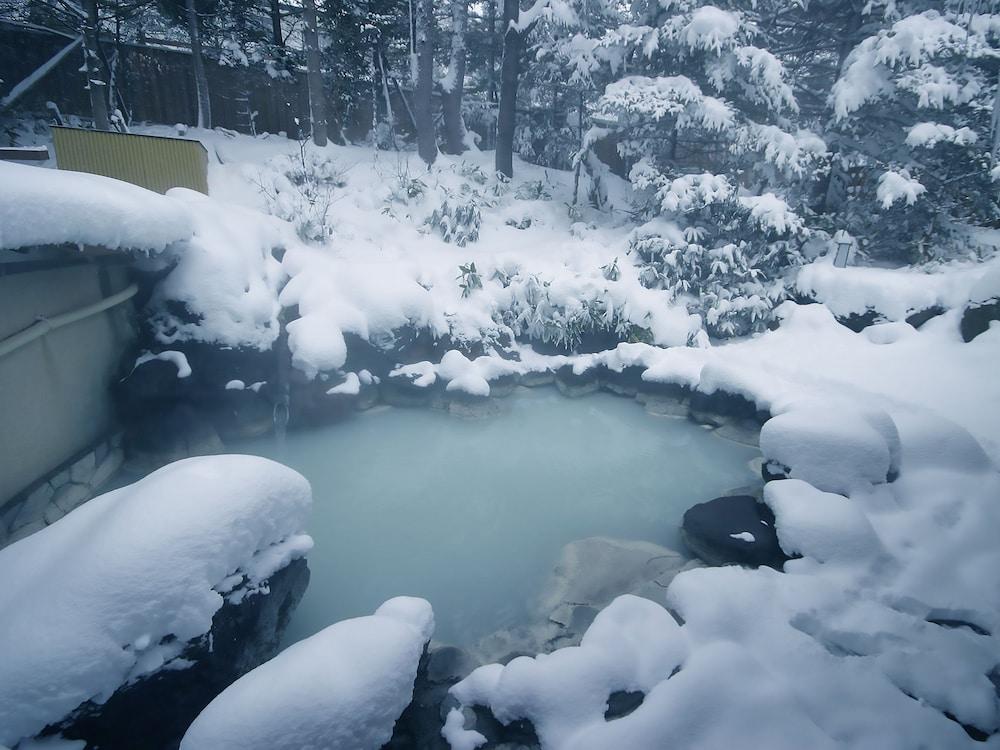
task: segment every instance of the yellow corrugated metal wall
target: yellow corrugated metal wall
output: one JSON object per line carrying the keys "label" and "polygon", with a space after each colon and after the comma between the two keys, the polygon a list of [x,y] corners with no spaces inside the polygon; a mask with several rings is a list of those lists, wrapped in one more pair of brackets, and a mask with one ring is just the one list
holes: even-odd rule
{"label": "yellow corrugated metal wall", "polygon": [[207,194],[207,153],[201,143],[193,140],[109,132],[52,126],[53,137],[58,168],[98,174],[122,180],[162,193],[173,187],[185,187]]}

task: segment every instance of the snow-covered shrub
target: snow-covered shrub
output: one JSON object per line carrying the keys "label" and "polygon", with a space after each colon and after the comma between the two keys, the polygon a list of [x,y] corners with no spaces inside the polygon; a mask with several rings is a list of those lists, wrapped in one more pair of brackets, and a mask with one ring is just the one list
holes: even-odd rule
{"label": "snow-covered shrub", "polygon": [[430,217],[426,220],[426,224],[437,231],[445,242],[453,243],[461,247],[478,240],[481,221],[481,214],[478,201],[473,195],[461,200],[455,200],[454,205],[446,198],[438,208],[433,211]]}
{"label": "snow-covered shrub", "polygon": [[482,280],[474,262],[459,266],[459,285],[462,290],[462,297],[465,298],[471,295],[473,291],[482,288]]}
{"label": "snow-covered shrub", "polygon": [[309,147],[307,140],[300,140],[298,155],[278,157],[271,163],[275,171],[259,175],[257,182],[258,189],[264,197],[269,213],[292,223],[302,240],[312,242],[324,242],[334,233],[328,219],[335,190],[344,186],[343,173],[337,164],[323,153]]}
{"label": "snow-covered shrub", "polygon": [[551,198],[551,192],[542,180],[522,181],[515,190],[515,197],[521,200],[547,200]]}
{"label": "snow-covered shrub", "polygon": [[649,341],[650,332],[630,320],[623,307],[614,304],[605,290],[594,286],[584,289],[575,290],[575,294],[555,293],[550,282],[534,274],[518,274],[508,278],[507,288],[510,294],[509,306],[499,314],[500,321],[516,336],[522,336],[556,346],[567,351],[577,348],[586,337],[600,333],[612,333],[619,341]]}
{"label": "snow-covered shrub", "polygon": [[691,175],[671,180],[661,177],[661,187],[656,194],[663,207],[674,208],[669,214],[688,224],[683,231],[675,224],[656,220],[637,230],[630,241],[629,252],[640,269],[640,281],[645,287],[666,289],[679,299],[688,301],[690,310],[702,315],[706,328],[711,335],[722,337],[744,335],[764,329],[771,322],[773,309],[787,297],[785,272],[803,262],[797,237],[805,232],[802,221],[783,200],[773,195],[734,197],[728,182],[713,175]]}

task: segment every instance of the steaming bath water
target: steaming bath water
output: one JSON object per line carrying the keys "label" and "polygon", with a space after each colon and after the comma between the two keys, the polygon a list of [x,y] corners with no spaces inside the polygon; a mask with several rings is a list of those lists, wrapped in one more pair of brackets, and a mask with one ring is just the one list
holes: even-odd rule
{"label": "steaming bath water", "polygon": [[437,640],[468,646],[493,630],[523,623],[565,543],[595,535],[645,540],[680,549],[678,528],[683,512],[693,504],[756,479],[748,464],[759,453],[754,449],[727,441],[686,420],[654,417],[629,400],[601,393],[578,399],[565,398],[553,389],[522,390],[499,402],[502,414],[483,419],[462,419],[437,410],[380,407],[342,423],[318,429],[288,433],[283,448],[272,438],[246,442],[237,449],[281,460],[304,474],[312,483],[315,501],[309,529],[317,544],[308,557],[313,577],[285,638],[292,643],[340,619],[368,614],[389,597],[402,594],[425,597],[435,608]]}

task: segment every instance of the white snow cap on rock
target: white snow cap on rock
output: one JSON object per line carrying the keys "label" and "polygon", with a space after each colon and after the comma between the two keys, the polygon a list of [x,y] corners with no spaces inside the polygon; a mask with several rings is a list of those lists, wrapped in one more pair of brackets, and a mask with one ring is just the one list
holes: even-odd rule
{"label": "white snow cap on rock", "polygon": [[899,438],[891,418],[883,412],[874,409],[863,411],[851,407],[802,402],[765,423],[760,434],[760,448],[766,460],[774,461],[790,469],[789,477],[803,479],[823,491],[847,494],[860,483],[883,483],[890,472],[899,468]]}
{"label": "white snow cap on rock", "polygon": [[167,197],[135,185],[103,176],[0,162],[0,249],[13,249],[37,245],[62,244],[94,245],[113,250],[126,249],[157,253],[174,243],[191,237],[194,223],[183,205]]}
{"label": "white snow cap on rock", "polygon": [[880,551],[881,547],[878,537],[862,510],[850,500],[840,495],[823,492],[800,480],[789,479],[769,482],[764,486],[764,501],[775,513],[775,528],[781,548],[787,554],[811,557],[820,562],[842,560],[846,562],[867,560]]}
{"label": "white snow cap on rock", "polygon": [[396,720],[410,702],[420,656],[434,629],[433,609],[426,600],[399,596],[381,605],[373,615],[341,621],[290,647],[271,660],[249,672],[216,697],[194,721],[181,742],[181,750],[301,750],[305,748],[327,748],[331,750],[377,750],[389,740]]}
{"label": "white snow cap on rock", "polygon": [[239,455],[188,458],[166,466],[133,484],[90,500],[52,525],[0,551],[0,578],[6,582],[0,590],[0,743],[12,744],[61,719],[86,700],[104,701],[125,682],[155,670],[177,657],[187,642],[210,631],[213,615],[225,602],[219,588],[230,588],[233,576],[240,573],[252,586],[311,548],[312,540],[301,532],[312,500],[309,483],[294,470],[263,458]]}

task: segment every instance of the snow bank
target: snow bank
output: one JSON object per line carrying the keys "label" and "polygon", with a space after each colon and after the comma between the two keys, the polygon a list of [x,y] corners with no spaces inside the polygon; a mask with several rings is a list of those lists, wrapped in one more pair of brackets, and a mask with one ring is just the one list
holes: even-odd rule
{"label": "snow bank", "polygon": [[[626,594],[618,598],[598,614],[584,636],[579,647],[562,649],[548,656],[516,658],[505,666],[487,665],[476,670],[451,690],[464,705],[488,705],[503,724],[518,719],[531,719],[545,748],[574,747],[572,741],[590,727],[603,724],[608,697],[616,691],[648,691],[667,678],[685,657],[688,647],[677,623],[665,609],[649,600]],[[639,747],[623,743],[605,747]],[[453,731],[456,738],[463,736]]]}
{"label": "snow bank", "polygon": [[[990,735],[1000,729],[1000,704],[989,675],[1000,660],[1000,592],[988,572],[1000,566],[1000,548],[990,541],[1000,523],[1000,472],[957,449],[927,467],[916,460],[927,449],[928,435],[962,431],[925,412],[902,408],[884,416],[897,426],[903,474],[895,483],[872,485],[856,477],[850,497],[825,493],[798,479],[768,482],[764,500],[773,508],[779,540],[786,551],[803,557],[786,562],[783,573],[769,568],[700,568],[677,574],[666,593],[666,603],[682,625],[651,601],[638,613],[630,600],[618,599],[598,616],[580,647],[481,667],[451,690],[463,706],[488,706],[501,722],[528,718],[538,731],[543,750],[683,747],[710,750],[723,747],[911,749],[915,747],[981,748],[958,722]],[[644,692],[643,704],[626,716],[605,721],[604,703],[613,689]],[[455,750],[476,747],[477,734],[460,726],[461,714],[449,715],[447,736]],[[969,449],[971,437],[949,441]]]}
{"label": "snow bank", "polygon": [[828,256],[800,269],[795,282],[798,291],[824,304],[837,316],[846,317],[853,313],[860,315],[873,309],[891,321],[901,321],[912,313],[938,306],[947,309],[962,305],[970,294],[970,290],[985,270],[982,264],[955,263],[933,269],[908,268],[890,269],[863,267],[835,268]]}
{"label": "snow bank", "polygon": [[[182,188],[168,190],[167,198],[184,207],[191,218],[194,234],[189,240],[176,248],[177,265],[157,287],[150,303],[150,317],[156,339],[165,345],[192,340],[228,346],[267,350],[278,336],[279,290],[286,276],[273,252],[298,242],[291,228],[283,222]],[[177,315],[177,302],[183,303],[188,314]]]}
{"label": "snow bank", "polygon": [[764,491],[764,502],[772,508],[776,517],[775,529],[782,549],[787,555],[812,557],[821,563],[836,560],[851,561],[865,561],[880,551],[880,543],[869,521],[859,507],[843,496],[819,491],[811,485],[796,479],[767,482]]}
{"label": "snow bank", "polygon": [[171,663],[189,641],[210,631],[213,615],[224,603],[223,593],[237,597],[310,548],[312,540],[301,532],[312,499],[309,484],[301,475],[269,460],[248,456],[227,455],[186,459],[166,466],[138,482],[91,500],[47,528],[0,551],[0,576],[7,582],[0,592],[0,742],[12,744],[64,716],[86,700],[105,701],[119,686]]}
{"label": "snow bank", "polygon": [[273,659],[246,674],[217,696],[192,724],[181,742],[181,750],[300,750],[304,748],[341,748],[353,750],[377,750],[390,739],[395,721],[410,702],[420,657],[434,630],[433,613],[428,601],[400,596],[384,603],[373,615],[341,621],[286,649]]}
{"label": "snow bank", "polygon": [[124,249],[158,253],[172,244],[189,238],[193,231],[193,223],[184,206],[169,198],[129,183],[101,176],[0,162],[0,250],[51,244],[95,245],[110,249]]}

